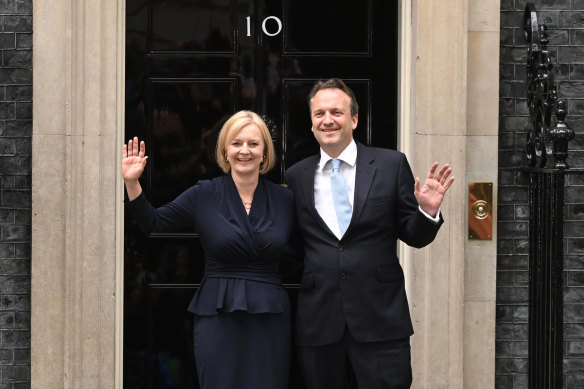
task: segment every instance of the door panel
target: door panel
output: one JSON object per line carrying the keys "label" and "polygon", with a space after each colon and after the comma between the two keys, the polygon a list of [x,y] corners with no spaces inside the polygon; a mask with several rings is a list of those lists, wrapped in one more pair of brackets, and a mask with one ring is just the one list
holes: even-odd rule
{"label": "door panel", "polygon": [[172,200],[179,194],[196,183],[197,180],[216,177],[220,172],[215,161],[215,146],[218,130],[217,125],[226,114],[235,110],[236,100],[234,93],[237,89],[237,79],[199,78],[182,79],[170,78],[152,78],[148,79],[149,97],[146,103],[148,119],[147,131],[143,136],[147,145],[153,145],[149,149],[149,159],[148,164],[150,181],[148,186],[151,202],[157,207]]}
{"label": "door panel", "polygon": [[[137,135],[146,141],[149,161],[142,181],[146,196],[156,207],[168,202],[199,180],[214,177],[222,173],[214,161],[216,137],[225,119],[240,109],[254,110],[266,118],[280,159],[268,179],[285,184],[285,169],[306,156],[318,153],[318,146],[312,134],[306,97],[313,83],[321,78],[340,77],[355,91],[360,108],[358,126],[354,134],[357,140],[368,145],[395,148],[397,113],[397,2],[374,0],[359,2],[343,0],[126,0],[126,139]],[[196,231],[180,231],[170,234],[142,235],[130,216],[126,215],[125,244],[124,388],[198,388],[193,352],[192,315],[186,312],[189,301],[197,289],[204,270],[204,256]],[[294,307],[299,278],[297,273],[285,276],[284,282]],[[297,366],[293,359],[289,388],[303,388]]]}
{"label": "door panel", "polygon": [[326,55],[359,56],[371,56],[371,40],[372,36],[371,15],[372,1],[350,1],[341,2],[334,0],[313,1],[307,0],[296,1],[288,0],[285,3],[284,24],[285,28],[284,41],[284,54],[288,55],[297,54],[315,55],[319,57]]}
{"label": "door panel", "polygon": [[204,0],[176,1],[165,1],[153,0],[149,6],[151,26],[148,30],[150,51],[157,53],[201,53],[205,52],[214,53],[218,52],[236,54],[235,43],[237,12],[235,0],[220,0],[208,1]]}

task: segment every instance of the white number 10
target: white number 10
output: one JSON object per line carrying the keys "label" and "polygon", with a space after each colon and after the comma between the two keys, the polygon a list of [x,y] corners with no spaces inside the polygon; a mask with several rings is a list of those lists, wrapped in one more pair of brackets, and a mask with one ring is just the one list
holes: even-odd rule
{"label": "white number 10", "polygon": [[[279,34],[281,32],[282,28],[282,23],[281,21],[278,17],[274,16],[269,16],[265,18],[264,19],[262,23],[262,30],[265,35],[270,36],[275,36]],[[271,33],[267,31],[266,26],[266,22],[271,19],[272,19],[276,21],[278,28],[276,32]],[[247,30],[247,37],[251,36],[251,16],[247,16],[246,18]]]}

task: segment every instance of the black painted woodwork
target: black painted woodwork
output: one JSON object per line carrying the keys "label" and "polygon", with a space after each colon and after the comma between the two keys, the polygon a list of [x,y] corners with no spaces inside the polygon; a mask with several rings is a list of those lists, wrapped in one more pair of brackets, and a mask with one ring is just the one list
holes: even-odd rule
{"label": "black painted woodwork", "polygon": [[[397,135],[397,2],[376,0],[360,2],[341,0],[126,0],[126,106],[125,139],[135,136],[145,139],[149,161],[142,182],[146,195],[156,207],[164,204],[198,181],[222,174],[213,159],[217,134],[224,120],[238,110],[250,108],[268,119],[280,160],[268,177],[276,182],[285,183],[284,170],[301,159],[318,152],[318,146],[312,134],[306,96],[315,80],[342,77],[355,92],[360,106],[360,119],[354,138],[369,145],[396,149]],[[133,223],[131,215],[125,214],[124,388],[197,388],[192,335],[192,315],[185,310],[195,292],[204,270],[203,253],[195,231],[144,236]],[[299,276],[297,271],[283,277],[294,306]],[[295,362],[291,370],[290,389],[303,388]],[[280,20],[283,29],[276,35],[278,24],[274,17]]]}

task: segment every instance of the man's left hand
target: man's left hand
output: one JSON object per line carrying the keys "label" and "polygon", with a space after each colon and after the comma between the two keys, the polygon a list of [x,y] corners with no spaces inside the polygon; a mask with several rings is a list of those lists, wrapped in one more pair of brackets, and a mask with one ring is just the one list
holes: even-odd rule
{"label": "man's left hand", "polygon": [[419,177],[416,177],[414,194],[421,209],[429,215],[435,218],[439,210],[445,194],[454,181],[454,177],[449,177],[452,171],[449,164],[445,164],[434,177],[439,162],[435,162],[429,171],[423,186],[420,187],[420,181]]}

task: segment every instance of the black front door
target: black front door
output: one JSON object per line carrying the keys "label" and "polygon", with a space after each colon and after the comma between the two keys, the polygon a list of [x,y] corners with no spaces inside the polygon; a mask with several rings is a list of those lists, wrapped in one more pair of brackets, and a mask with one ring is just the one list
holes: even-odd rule
{"label": "black front door", "polygon": [[[214,162],[214,150],[217,133],[224,119],[238,110],[249,109],[265,116],[272,131],[280,161],[268,177],[275,182],[285,183],[284,170],[304,157],[318,152],[318,146],[310,130],[310,120],[306,96],[314,80],[341,77],[355,91],[360,107],[359,125],[355,132],[356,139],[368,145],[395,149],[397,133],[397,2],[384,0],[349,1],[345,0],[126,0],[126,139],[137,135],[146,141],[149,160],[142,182],[147,197],[156,207],[166,203],[199,180],[222,174]],[[197,288],[204,269],[204,256],[195,230],[145,236],[139,232],[130,215],[126,215],[125,236],[124,353],[124,388],[198,388],[193,352],[192,317],[185,310]],[[299,274],[289,274],[284,281],[294,302]],[[290,388],[303,388],[297,369],[292,366]]]}

